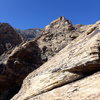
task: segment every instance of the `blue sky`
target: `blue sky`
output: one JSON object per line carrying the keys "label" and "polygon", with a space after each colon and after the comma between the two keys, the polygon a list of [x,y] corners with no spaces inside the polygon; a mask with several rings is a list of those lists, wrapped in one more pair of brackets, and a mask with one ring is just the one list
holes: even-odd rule
{"label": "blue sky", "polygon": [[68,19],[70,19],[73,23],[74,24],[90,24],[94,23],[98,20],[100,20],[100,0],[0,0],[0,22],[5,22],[9,23],[14,27],[22,29],[35,28],[42,28],[49,24],[51,21],[59,17],[60,16],[64,16]]}

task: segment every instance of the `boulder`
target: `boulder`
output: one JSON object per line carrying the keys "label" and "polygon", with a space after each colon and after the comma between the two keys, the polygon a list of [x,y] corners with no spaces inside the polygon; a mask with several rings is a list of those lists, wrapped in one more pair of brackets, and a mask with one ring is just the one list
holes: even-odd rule
{"label": "boulder", "polygon": [[[22,44],[21,44],[12,51],[11,54],[10,54],[4,57],[7,57],[6,60],[2,61],[1,60],[0,69],[0,93],[9,89],[12,87],[16,87],[17,85],[17,87],[21,85],[24,78],[32,71],[38,67],[42,64],[41,59],[40,50],[35,42],[29,41],[29,42]],[[2,58],[4,59],[6,58]]]}
{"label": "boulder", "polygon": [[72,41],[77,38],[80,34],[80,32],[76,29],[75,28],[72,24],[71,21],[62,16],[57,19],[53,21],[48,25],[46,26],[42,32],[42,36],[39,37],[37,41],[38,45],[42,52],[41,51],[41,56],[44,62],[45,61],[46,61],[50,59],[57,53]]}

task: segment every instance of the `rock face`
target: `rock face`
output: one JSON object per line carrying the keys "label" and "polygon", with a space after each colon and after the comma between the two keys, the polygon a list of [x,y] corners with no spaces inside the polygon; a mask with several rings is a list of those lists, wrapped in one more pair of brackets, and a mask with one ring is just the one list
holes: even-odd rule
{"label": "rock face", "polygon": [[[88,75],[100,70],[100,22],[97,22],[96,24],[89,26],[91,27],[77,38],[71,42],[63,49],[48,61],[37,69],[28,75],[24,81],[21,89],[18,94],[15,95],[11,100],[54,100],[58,100],[58,99],[62,100],[66,100],[67,97],[68,99],[69,100],[74,100],[83,97],[82,100],[90,99],[99,100],[100,90],[99,91],[100,88],[99,83],[100,85],[99,77],[99,73],[97,74],[95,74],[87,78],[74,83],[74,81],[76,81]],[[73,82],[72,85],[75,86],[73,85],[77,86],[77,88],[71,87],[70,83]],[[95,89],[95,91],[88,93],[89,89],[91,90]],[[73,98],[75,97],[70,96],[71,94],[71,90],[73,92],[75,92],[71,95],[78,97]],[[83,89],[87,89],[86,93],[84,94],[83,94],[85,90]],[[77,89],[80,87],[79,92]],[[94,87],[97,86],[96,88]],[[60,87],[62,88],[57,88]],[[63,91],[65,91],[66,89],[66,92]],[[51,94],[54,93],[56,94]],[[93,80],[93,84],[92,82]]]}
{"label": "rock face", "polygon": [[33,97],[31,97],[28,99],[26,100],[99,100],[100,98],[100,72],[96,73],[90,76],[77,81],[64,86],[60,87],[56,89],[52,90],[49,92]]}
{"label": "rock face", "polygon": [[[40,50],[35,42],[28,42],[24,44],[19,46],[20,47],[16,47],[9,56],[5,56],[7,57],[5,61],[1,61],[0,68],[1,72],[0,70],[0,94],[1,92],[0,100],[8,100],[6,98],[2,99],[1,99],[2,97],[2,95],[6,95],[5,97],[9,94],[5,94],[5,91],[9,91],[7,93],[13,89],[15,89],[14,92],[16,92],[17,87],[21,87],[19,86],[21,85],[24,78],[32,71],[38,67],[42,64],[41,59]],[[4,57],[3,59],[5,59]]]}
{"label": "rock face", "polygon": [[[29,41],[25,43],[21,44],[13,50],[12,49],[11,54],[6,55],[8,56],[1,57],[2,61],[1,59],[1,65],[6,67],[4,67],[3,68],[7,67],[10,71],[10,73],[7,69],[5,70],[7,71],[3,72],[5,76],[5,73],[6,72],[12,75],[9,75],[13,77],[15,75],[17,78],[17,82],[20,82],[17,84],[21,84],[23,79],[24,78],[25,78],[27,74],[28,74],[32,71],[37,68],[58,52],[64,47],[68,44],[68,42],[72,41],[73,39],[68,35],[75,34],[72,30],[76,31],[74,29],[74,28],[70,22],[63,17],[61,17],[51,23],[50,25],[50,29],[48,30],[47,26],[42,33],[42,35],[34,40]],[[67,40],[65,36],[67,36],[67,35],[69,36]],[[64,30],[66,29],[65,33],[63,33],[63,29]],[[44,41],[44,39],[47,39],[48,37],[48,40]],[[21,75],[22,79],[19,78]],[[76,32],[76,37],[78,36]],[[51,35],[55,35],[51,37],[50,37]],[[65,35],[63,36],[61,38],[61,35]],[[58,43],[53,43],[53,42],[57,42]],[[55,31],[59,30],[58,31],[58,32]],[[59,48],[59,50],[56,49]],[[8,78],[11,79],[12,79],[12,78]],[[65,43],[66,41],[66,45]],[[59,27],[56,27],[57,26]]]}
{"label": "rock face", "polygon": [[15,29],[15,30],[18,34],[22,36],[24,41],[29,40],[31,40],[41,35],[41,33],[42,29],[36,28],[32,29],[29,29],[25,30]]}
{"label": "rock face", "polygon": [[[50,92],[51,93],[54,88],[55,92],[58,87],[63,87],[66,83],[66,86],[72,82],[79,80],[84,77],[95,72],[100,70],[100,63],[99,65],[100,59],[100,22],[95,23],[97,24],[91,25],[72,25],[72,23],[68,20],[62,16],[52,22],[43,29],[35,39],[29,41],[23,42],[18,46],[1,55],[0,58],[0,100],[8,100],[16,93],[17,93],[21,86],[21,89],[18,94],[17,94],[10,100],[43,100],[46,93],[47,93],[48,97]],[[31,29],[29,33],[33,31]],[[31,40],[33,38],[33,34],[32,33],[32,37]],[[27,78],[24,80],[25,76]],[[52,99],[50,100],[56,100],[54,99],[56,98]],[[33,72],[30,74],[28,73]],[[56,92],[55,95],[57,95]],[[7,30],[6,31],[9,33]],[[23,86],[22,84],[23,81]],[[42,97],[43,94],[43,99]]]}
{"label": "rock face", "polygon": [[0,23],[0,55],[4,53],[4,52],[9,50],[17,45],[22,42],[22,39],[21,38],[9,24],[5,23]]}
{"label": "rock face", "polygon": [[42,32],[43,36],[40,37],[37,41],[38,45],[42,52],[41,55],[42,53],[42,58],[45,62],[46,61],[52,57],[57,53],[63,48],[67,45],[73,40],[78,37],[80,33],[78,33],[80,32],[76,30],[70,21],[65,18],[65,17],[62,16],[52,22],[50,24],[46,26]]}
{"label": "rock face", "polygon": [[[44,28],[44,30],[42,32],[41,36],[38,37],[34,40],[29,41],[25,43],[21,43],[19,46],[12,50],[8,51],[8,52],[3,54],[0,58],[0,86],[3,88],[0,88],[0,94],[1,92],[0,98],[2,94],[5,95],[5,91],[9,91],[7,93],[9,94],[12,89],[11,86],[15,89],[15,88],[20,87],[24,78],[31,72],[47,61],[49,59],[52,57],[63,48],[71,41],[77,37],[78,37],[79,33],[78,31],[77,33],[73,26],[70,22],[70,21],[65,19],[64,17],[61,17],[51,23],[50,25],[50,29],[49,27]],[[75,35],[75,38],[69,36],[72,34]],[[68,39],[66,39],[67,37],[68,34]],[[62,38],[61,36],[62,34]],[[46,38],[46,42],[45,40]],[[7,100],[6,98],[5,100]]]}

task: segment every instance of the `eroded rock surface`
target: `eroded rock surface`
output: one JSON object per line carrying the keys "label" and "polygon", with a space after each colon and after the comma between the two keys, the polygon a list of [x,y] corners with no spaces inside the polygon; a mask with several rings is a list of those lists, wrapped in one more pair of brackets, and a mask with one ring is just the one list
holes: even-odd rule
{"label": "eroded rock surface", "polygon": [[[6,92],[7,90],[10,95],[9,91],[13,89],[11,88],[15,88],[18,89],[16,88],[21,86],[19,85],[21,85],[24,78],[32,71],[38,67],[42,64],[41,60],[41,56],[40,53],[41,55],[40,51],[41,52],[36,43],[31,41],[32,42],[28,42],[15,48],[12,52],[12,53],[4,57],[7,57],[5,61],[1,61],[0,68],[1,69],[0,74],[0,92],[2,96],[3,91],[5,94],[5,90]],[[8,100],[6,99],[5,99],[3,100]],[[1,98],[0,100],[2,100]]]}
{"label": "eroded rock surface", "polygon": [[53,21],[48,25],[46,26],[42,32],[43,35],[37,40],[38,45],[42,52],[41,55],[42,55],[42,59],[45,61],[46,61],[52,57],[57,53],[63,48],[67,45],[73,40],[78,37],[80,33],[79,30],[75,29],[75,28],[69,20],[62,16],[57,19]]}
{"label": "eroded rock surface", "polygon": [[[49,91],[53,92],[51,90],[55,89],[54,91],[56,91],[56,89],[54,88],[60,87],[64,85],[79,79],[86,76],[87,75],[100,70],[100,22],[98,22],[95,24],[90,26],[88,30],[87,30],[77,38],[74,40],[58,53],[52,58],[44,64],[27,76],[23,83],[22,87],[18,94],[14,96],[11,100],[40,100],[38,99],[43,100],[44,96],[42,98],[42,94],[44,95],[46,95],[42,93],[48,92],[48,93],[47,97],[49,94],[48,90]],[[96,97],[98,98],[100,92],[96,92],[93,98]],[[98,85],[98,83],[95,83],[94,86]],[[86,96],[89,96],[93,94],[91,93],[89,93],[91,94]],[[53,98],[49,100],[56,100],[54,99]],[[75,100],[73,97],[71,100]],[[60,99],[63,100],[64,97]],[[79,93],[80,97],[82,96]],[[89,82],[87,85],[89,86]],[[99,79],[99,78],[100,77],[96,78]],[[85,89],[84,87],[83,89]],[[61,94],[63,94],[62,92]],[[83,81],[84,83],[84,80]],[[81,85],[81,82],[80,83]],[[67,85],[66,86],[67,88]],[[99,89],[99,86],[98,87]],[[41,96],[38,96],[39,95]]]}
{"label": "eroded rock surface", "polygon": [[99,100],[100,98],[100,72],[98,72],[92,75],[77,81],[63,86],[55,89],[49,92],[47,92],[43,94],[39,95],[35,97],[31,97],[28,99],[26,100]]}
{"label": "eroded rock surface", "polygon": [[[26,76],[26,78],[23,83],[22,87],[18,94],[11,99],[14,100],[30,100],[28,99],[38,100],[38,95],[42,96],[41,95],[52,90],[62,86],[66,84],[70,84],[70,83],[86,76],[96,71],[100,70],[100,22],[95,23],[97,24],[91,25],[72,25],[72,23],[68,20],[62,16],[52,22],[48,25],[41,31],[41,35],[37,37],[33,40],[26,42],[28,41],[22,43],[18,46],[12,49],[11,48],[17,45],[17,44],[13,45],[12,43],[12,47],[7,49],[8,52],[3,53],[0,57],[0,100],[9,100],[14,94],[18,92],[22,83],[23,80]],[[5,39],[11,38],[11,42],[15,43],[14,41],[18,41],[18,44],[23,40],[21,39],[19,35],[14,35],[9,29],[13,30],[13,28],[7,26],[7,27],[3,29],[2,33],[4,34],[4,39],[3,37],[0,41],[4,41],[4,46],[7,41],[5,43]],[[15,36],[18,38],[17,39],[13,37]],[[42,100],[41,96],[40,98],[39,96],[40,100]],[[20,42],[19,38],[22,40]],[[14,30],[15,34],[17,33]],[[33,72],[30,74],[28,73]],[[5,23],[4,26],[6,26]],[[0,50],[2,50],[1,47]]]}
{"label": "eroded rock surface", "polygon": [[0,86],[3,88],[0,88],[0,92],[1,94],[0,96],[3,94],[1,93],[5,94],[5,91],[9,91],[6,93],[10,94],[9,89],[12,90],[11,87],[15,88],[20,86],[21,85],[24,78],[31,72],[37,68],[48,60],[61,50],[63,48],[67,45],[73,40],[78,37],[79,33],[73,26],[70,21],[64,18],[65,17],[61,17],[51,23],[48,28],[47,25],[42,32],[41,36],[40,36],[33,40],[23,43],[22,43],[17,47],[16,48],[11,50],[6,53],[5,53],[1,56],[0,57]]}

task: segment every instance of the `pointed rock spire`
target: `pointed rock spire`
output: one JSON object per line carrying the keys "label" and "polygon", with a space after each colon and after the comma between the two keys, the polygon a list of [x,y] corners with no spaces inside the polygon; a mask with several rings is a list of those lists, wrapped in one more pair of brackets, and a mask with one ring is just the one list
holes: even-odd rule
{"label": "pointed rock spire", "polygon": [[48,25],[45,27],[45,29],[46,31],[52,29],[50,28],[55,29],[62,28],[62,27],[66,29],[67,30],[73,30],[74,28],[70,20],[66,19],[64,16],[60,16],[60,17],[53,21]]}

